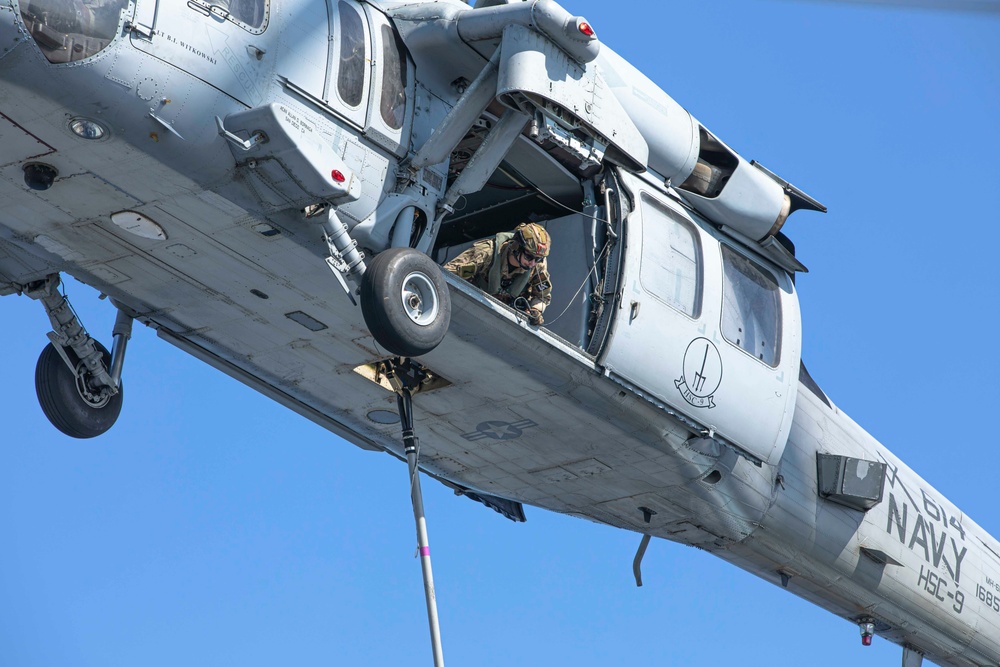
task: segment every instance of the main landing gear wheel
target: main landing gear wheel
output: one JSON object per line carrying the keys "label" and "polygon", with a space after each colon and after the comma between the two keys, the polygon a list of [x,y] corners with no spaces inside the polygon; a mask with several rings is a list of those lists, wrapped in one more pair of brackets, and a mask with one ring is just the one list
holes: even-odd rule
{"label": "main landing gear wheel", "polygon": [[410,248],[391,248],[377,255],[369,264],[362,278],[360,297],[362,311],[366,324],[378,343],[394,354],[407,357],[418,356],[431,351],[442,341],[449,327],[451,310],[450,296],[439,266],[423,253]]}
{"label": "main landing gear wheel", "polygon": [[[117,393],[111,394],[105,389],[91,384],[85,368],[72,350],[67,348],[66,352],[76,368],[76,372],[72,372],[51,342],[41,352],[36,366],[35,379],[36,391],[40,405],[45,415],[54,426],[68,436],[83,439],[95,437],[104,433],[114,425],[121,410],[124,391],[120,385]],[[93,341],[102,354],[106,368],[111,368],[111,355],[103,345]]]}

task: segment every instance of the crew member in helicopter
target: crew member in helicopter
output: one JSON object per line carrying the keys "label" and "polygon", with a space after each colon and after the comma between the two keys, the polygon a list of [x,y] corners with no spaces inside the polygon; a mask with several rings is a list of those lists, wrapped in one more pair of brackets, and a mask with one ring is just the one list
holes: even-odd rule
{"label": "crew member in helicopter", "polygon": [[504,232],[476,242],[468,249],[444,265],[445,268],[501,301],[525,313],[530,323],[537,326],[543,323],[543,312],[551,301],[551,279],[547,269],[546,258],[550,253],[551,239],[546,229],[537,223],[521,223],[511,232]]}

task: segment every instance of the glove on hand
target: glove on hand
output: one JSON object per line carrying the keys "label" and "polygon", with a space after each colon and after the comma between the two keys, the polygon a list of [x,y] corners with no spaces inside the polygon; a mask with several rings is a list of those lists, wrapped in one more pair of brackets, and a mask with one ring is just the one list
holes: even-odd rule
{"label": "glove on hand", "polygon": [[542,312],[538,308],[532,307],[526,298],[522,297],[518,297],[514,302],[513,305],[515,309],[526,314],[528,318],[529,323],[535,326],[541,325],[543,322]]}

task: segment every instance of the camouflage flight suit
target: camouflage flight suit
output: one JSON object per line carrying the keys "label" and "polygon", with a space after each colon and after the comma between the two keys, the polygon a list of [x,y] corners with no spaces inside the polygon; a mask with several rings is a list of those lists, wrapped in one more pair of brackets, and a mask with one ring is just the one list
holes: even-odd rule
{"label": "camouflage flight suit", "polygon": [[511,306],[518,296],[525,297],[530,307],[538,310],[540,315],[551,301],[551,292],[552,286],[545,259],[540,260],[529,272],[509,265],[508,254],[512,244],[510,240],[514,234],[506,232],[491,238],[481,240],[446,264],[444,268],[475,285],[480,289]]}

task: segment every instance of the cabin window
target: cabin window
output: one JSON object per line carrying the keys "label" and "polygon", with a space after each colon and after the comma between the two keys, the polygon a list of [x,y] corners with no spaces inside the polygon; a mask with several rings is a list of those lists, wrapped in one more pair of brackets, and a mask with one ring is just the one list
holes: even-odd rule
{"label": "cabin window", "polygon": [[388,127],[394,130],[402,129],[406,104],[406,54],[403,46],[393,30],[387,25],[382,25],[381,30],[383,49],[383,63],[382,84],[380,108],[382,118]]}
{"label": "cabin window", "polygon": [[338,91],[341,98],[346,104],[352,107],[357,107],[362,101],[366,70],[366,43],[364,29],[361,18],[357,11],[342,1],[339,5],[340,29],[340,65],[338,77]]}
{"label": "cabin window", "polygon": [[755,262],[741,255],[726,245],[721,245],[724,271],[722,327],[723,336],[730,342],[772,367],[776,367],[780,357],[781,306],[779,286],[773,274]]}
{"label": "cabin window", "polygon": [[254,34],[261,34],[266,28],[270,0],[188,0],[188,7],[205,15],[232,22]]}
{"label": "cabin window", "polygon": [[266,14],[266,6],[264,0],[230,0],[227,4],[232,19],[253,29],[259,29],[263,26]]}
{"label": "cabin window", "polygon": [[698,318],[701,308],[701,266],[699,245],[693,229],[670,215],[653,200],[643,196],[642,255],[640,270],[640,282],[645,290],[668,305],[693,318]]}

